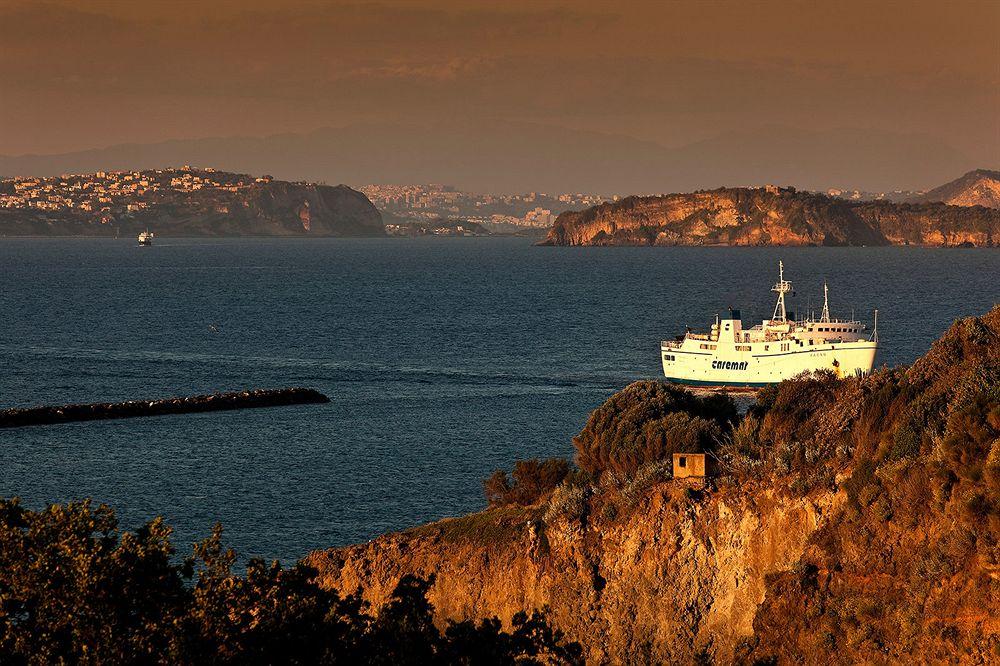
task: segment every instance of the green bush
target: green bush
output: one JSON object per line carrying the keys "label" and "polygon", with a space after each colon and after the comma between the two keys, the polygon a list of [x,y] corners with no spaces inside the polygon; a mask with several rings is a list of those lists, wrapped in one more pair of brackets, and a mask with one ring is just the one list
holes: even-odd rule
{"label": "green bush", "polygon": [[516,462],[509,480],[504,470],[497,470],[483,482],[485,496],[490,506],[499,506],[510,504],[531,505],[556,488],[570,473],[570,463],[563,458],[551,458],[546,460],[532,459]]}
{"label": "green bush", "polygon": [[604,472],[612,472],[631,477],[643,465],[668,459],[675,452],[700,452],[713,450],[739,417],[734,403],[727,395],[717,394],[701,398],[681,388],[657,382],[635,382],[612,396],[600,407],[592,412],[585,427],[573,441],[577,451],[577,462],[580,468],[596,476]]}

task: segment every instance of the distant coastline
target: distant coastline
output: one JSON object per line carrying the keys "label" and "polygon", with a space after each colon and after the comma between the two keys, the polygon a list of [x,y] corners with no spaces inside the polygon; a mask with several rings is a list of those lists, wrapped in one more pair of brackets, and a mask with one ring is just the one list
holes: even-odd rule
{"label": "distant coastline", "polygon": [[147,228],[159,237],[296,236],[371,237],[386,235],[381,215],[364,194],[345,186],[273,180],[270,176],[255,176],[188,167],[135,171],[105,172],[47,178],[21,177],[0,181],[0,236],[39,237],[130,237]]}

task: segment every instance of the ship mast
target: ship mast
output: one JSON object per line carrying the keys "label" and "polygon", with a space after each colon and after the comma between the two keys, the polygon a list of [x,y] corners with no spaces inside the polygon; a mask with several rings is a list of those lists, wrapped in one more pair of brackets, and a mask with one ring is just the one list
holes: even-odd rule
{"label": "ship mast", "polygon": [[826,281],[824,279],[824,304],[820,320],[822,322],[830,322],[830,317],[828,303],[828,286]]}
{"label": "ship mast", "polygon": [[792,286],[790,282],[784,280],[783,275],[783,262],[779,260],[779,280],[771,290],[779,295],[772,318],[771,322],[783,322],[787,321],[787,317],[785,303],[785,294],[792,290]]}

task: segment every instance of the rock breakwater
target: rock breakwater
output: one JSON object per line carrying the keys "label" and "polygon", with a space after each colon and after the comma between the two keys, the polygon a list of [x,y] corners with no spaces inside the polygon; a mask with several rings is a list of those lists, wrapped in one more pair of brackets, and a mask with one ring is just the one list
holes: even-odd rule
{"label": "rock breakwater", "polygon": [[305,388],[284,388],[280,389],[261,389],[200,395],[188,397],[108,403],[93,403],[8,409],[0,411],[0,428],[7,428],[81,421],[114,419],[150,416],[308,404],[329,403],[329,398],[316,390]]}

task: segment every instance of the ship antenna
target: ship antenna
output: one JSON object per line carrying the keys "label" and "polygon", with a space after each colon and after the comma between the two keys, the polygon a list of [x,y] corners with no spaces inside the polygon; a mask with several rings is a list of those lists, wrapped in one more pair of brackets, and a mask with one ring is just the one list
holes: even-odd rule
{"label": "ship antenna", "polygon": [[878,309],[874,309],[874,315],[873,330],[872,332],[871,341],[876,343],[878,342],[877,319]]}
{"label": "ship antenna", "polygon": [[790,291],[792,286],[790,282],[785,281],[783,277],[783,262],[779,260],[779,282],[771,289],[778,294],[778,298],[772,318],[772,321],[784,322],[787,321],[785,302],[785,294]]}
{"label": "ship antenna", "polygon": [[830,316],[828,304],[828,285],[826,280],[824,280],[824,303],[820,321],[825,322],[830,322]]}

